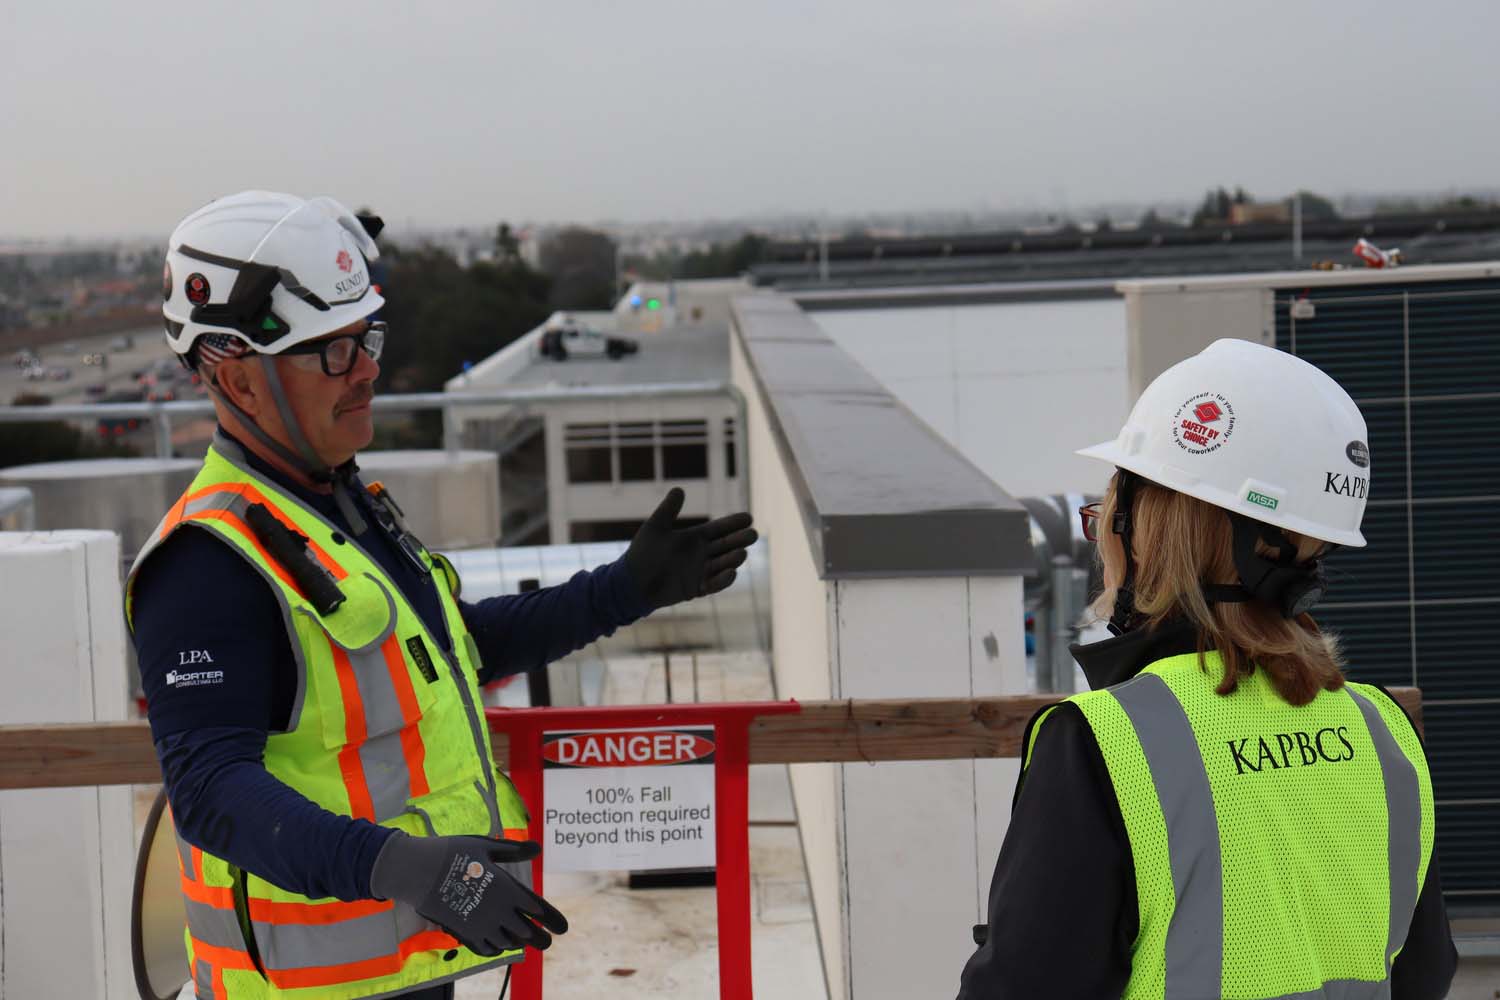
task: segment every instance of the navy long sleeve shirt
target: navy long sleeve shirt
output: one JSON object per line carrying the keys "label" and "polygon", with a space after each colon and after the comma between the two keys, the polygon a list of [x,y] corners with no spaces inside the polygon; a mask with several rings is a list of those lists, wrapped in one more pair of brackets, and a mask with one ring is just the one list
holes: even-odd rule
{"label": "navy long sleeve shirt", "polygon": [[[222,540],[199,528],[186,525],[171,536],[139,571],[134,588],[134,639],[153,734],[176,827],[185,840],[277,885],[313,898],[367,899],[373,862],[391,831],[368,822],[328,812],[268,773],[262,762],[267,736],[288,729],[297,684],[296,665],[278,601],[256,570]],[[476,641],[483,665],[479,682],[541,667],[643,616],[649,611],[622,561],[577,574],[559,587],[459,604],[463,620]],[[381,565],[445,649],[452,649],[432,576],[418,573],[373,518],[365,535],[355,536],[330,496],[301,489],[251,454],[249,461],[259,474],[296,495],[355,540]],[[221,681],[182,688],[168,683],[166,674],[190,663],[202,670],[210,660]]]}

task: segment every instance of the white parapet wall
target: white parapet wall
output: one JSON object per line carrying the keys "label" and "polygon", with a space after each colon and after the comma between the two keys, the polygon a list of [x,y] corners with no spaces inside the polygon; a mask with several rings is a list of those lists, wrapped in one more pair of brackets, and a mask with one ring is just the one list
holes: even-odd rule
{"label": "white parapet wall", "polygon": [[[129,947],[129,914],[134,859],[132,793],[130,786],[0,790],[0,997],[129,1000],[136,996]],[[0,724],[107,722],[129,718],[124,627],[121,611],[120,542],[115,533],[98,531],[0,532],[0,631],[8,644],[0,663]]]}
{"label": "white parapet wall", "polygon": [[[787,300],[761,295],[737,301],[731,360],[733,381],[746,398],[752,511],[770,546],[774,670],[778,697],[881,699],[984,696],[1025,691],[1021,553],[1029,557],[1024,512],[871,379]],[[984,916],[988,884],[1008,819],[1016,760],[793,765],[790,773],[830,998],[942,996],[955,992],[960,970],[974,948],[970,931]]]}

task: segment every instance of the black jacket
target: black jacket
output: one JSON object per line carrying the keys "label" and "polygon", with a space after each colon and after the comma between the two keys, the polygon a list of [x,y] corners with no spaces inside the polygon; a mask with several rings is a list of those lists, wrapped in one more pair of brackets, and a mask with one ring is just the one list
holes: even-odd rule
{"label": "black jacket", "polygon": [[[1055,709],[1039,732],[1030,764],[1018,781],[1011,819],[991,884],[987,937],[963,969],[958,1000],[1009,1000],[1013,998],[1120,998],[1131,973],[1130,949],[1138,930],[1135,870],[1124,822],[1099,746],[1080,709],[1066,703]],[[1435,851],[1402,949],[1392,969],[1392,1000],[1439,1000],[1446,994],[1458,963],[1441,892]],[[1093,690],[1124,682],[1155,660],[1197,650],[1195,631],[1186,626],[1131,634],[1072,649]]]}

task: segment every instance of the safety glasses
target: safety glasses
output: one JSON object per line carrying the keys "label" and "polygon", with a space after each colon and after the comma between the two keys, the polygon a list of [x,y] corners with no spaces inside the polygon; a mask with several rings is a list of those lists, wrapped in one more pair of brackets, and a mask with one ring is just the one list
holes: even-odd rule
{"label": "safety glasses", "polygon": [[[1102,500],[1082,505],[1078,510],[1080,516],[1082,532],[1086,540],[1090,542],[1097,542],[1099,538],[1099,525],[1103,505]],[[1125,528],[1125,516],[1123,511],[1116,511],[1114,517],[1113,534],[1124,534]]]}
{"label": "safety glasses", "polygon": [[280,356],[318,355],[323,373],[331,377],[337,377],[347,374],[356,364],[359,349],[363,349],[376,362],[381,355],[386,334],[386,323],[378,321],[369,323],[364,331],[356,334],[346,334],[296,345],[280,352]]}

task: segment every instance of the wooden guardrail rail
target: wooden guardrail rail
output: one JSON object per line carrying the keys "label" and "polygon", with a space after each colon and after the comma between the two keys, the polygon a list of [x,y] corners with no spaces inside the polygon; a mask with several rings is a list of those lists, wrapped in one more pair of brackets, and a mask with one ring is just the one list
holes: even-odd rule
{"label": "wooden guardrail rail", "polygon": [[[866,762],[1018,757],[1027,722],[1038,709],[1059,699],[1053,694],[964,699],[925,699],[803,702],[799,712],[763,717],[750,725],[750,763]],[[146,722],[115,723],[0,726],[0,789],[156,783],[162,778]],[[1421,728],[1420,690],[1415,688],[1391,688],[1391,692]],[[508,738],[498,732],[491,737],[498,763],[508,767]]]}

